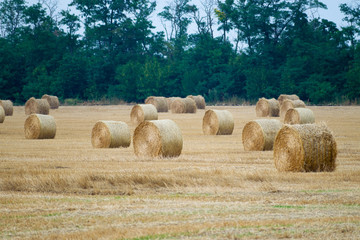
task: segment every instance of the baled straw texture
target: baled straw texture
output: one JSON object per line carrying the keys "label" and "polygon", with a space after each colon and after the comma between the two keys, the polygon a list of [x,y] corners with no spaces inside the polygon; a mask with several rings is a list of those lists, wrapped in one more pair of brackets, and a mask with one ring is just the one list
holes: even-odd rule
{"label": "baled straw texture", "polygon": [[170,98],[166,98],[168,105],[168,106],[169,111],[171,109],[171,105],[174,100],[179,99],[181,98],[179,97],[168,97]]}
{"label": "baled straw texture", "polygon": [[281,94],[278,98],[278,100],[280,104],[280,106],[283,102],[283,101],[287,99],[292,100],[300,100],[300,98],[296,95],[295,94],[289,95],[285,94]]}
{"label": "baled straw texture", "polygon": [[54,119],[52,116],[39,114],[30,114],[32,115],[28,116],[26,120],[24,125],[25,137],[27,139],[51,139],[55,137],[56,133],[56,124]]}
{"label": "baled straw texture", "polygon": [[26,102],[25,107],[25,113],[26,115],[35,114],[40,114],[47,115],[49,114],[50,106],[47,100],[45,99],[36,99],[33,97]]}
{"label": "baled straw texture", "polygon": [[46,99],[47,100],[49,104],[51,109],[58,109],[60,104],[59,101],[58,97],[57,96],[53,96],[45,94],[45,95],[42,96],[42,99]]}
{"label": "baled straw texture", "polygon": [[280,117],[283,118],[284,118],[285,114],[286,114],[287,110],[294,108],[304,108],[306,107],[305,103],[301,100],[291,100],[287,99],[283,101],[280,108]]}
{"label": "baled straw texture", "polygon": [[131,137],[130,130],[127,124],[123,122],[119,121],[98,121],[94,126],[92,130],[91,141],[93,147],[98,148],[114,148],[123,147],[125,148],[130,146],[131,141]]}
{"label": "baled straw texture", "polygon": [[0,108],[0,123],[3,123],[5,119],[5,111],[3,107],[1,105]]}
{"label": "baled straw texture", "polygon": [[186,97],[191,98],[195,101],[197,109],[205,109],[206,105],[204,97],[200,95],[194,96],[192,95],[190,95]]}
{"label": "baled straw texture", "polygon": [[150,96],[145,100],[145,104],[153,104],[156,108],[158,112],[168,112],[168,103],[165,97],[160,97]]}
{"label": "baled straw texture", "polygon": [[260,98],[262,99],[259,99],[256,105],[256,116],[259,117],[278,117],[279,115],[280,106],[278,101],[275,99],[274,98],[270,99]]}
{"label": "baled straw texture", "polygon": [[5,112],[5,116],[12,116],[13,114],[13,104],[11,100],[0,100],[0,106],[2,106],[3,107]]}
{"label": "baled straw texture", "polygon": [[174,113],[196,113],[197,109],[196,104],[194,100],[190,98],[176,98],[171,104],[171,112]]}
{"label": "baled straw texture", "polygon": [[285,115],[284,122],[286,124],[308,124],[315,123],[315,117],[313,111],[308,108],[294,108],[288,110]]}
{"label": "baled straw texture", "polygon": [[242,140],[245,151],[261,151],[272,150],[274,142],[276,135],[282,127],[283,125],[279,120],[273,119],[260,119],[248,122],[244,127],[242,133]]}
{"label": "baled straw texture", "polygon": [[305,124],[301,125],[285,125],[279,132],[276,137],[274,145],[274,158],[275,166],[278,171],[307,172],[334,171],[336,166],[335,162],[337,155],[337,144],[331,132],[325,124],[320,125],[312,124]]}
{"label": "baled straw texture", "polygon": [[164,120],[160,120],[146,121],[142,123],[136,128],[134,133],[133,140],[134,151],[137,156],[142,157],[176,157],[180,155],[182,150],[183,145],[183,141],[181,131],[175,122],[171,120],[166,119]]}
{"label": "baled straw texture", "polygon": [[227,110],[211,110],[211,109],[206,111],[204,116],[203,119],[203,123],[202,127],[203,129],[203,133],[206,135],[231,135],[233,131],[234,127],[234,122],[233,115]]}
{"label": "baled straw texture", "polygon": [[144,121],[149,120],[157,120],[158,118],[158,114],[157,110],[155,106],[151,104],[136,104],[132,109],[130,115],[131,122],[136,125],[138,125]]}

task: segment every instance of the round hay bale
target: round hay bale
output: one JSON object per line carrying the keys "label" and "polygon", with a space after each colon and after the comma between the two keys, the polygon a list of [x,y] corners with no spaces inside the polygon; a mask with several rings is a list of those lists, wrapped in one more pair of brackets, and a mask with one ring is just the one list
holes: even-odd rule
{"label": "round hay bale", "polygon": [[256,116],[259,117],[277,117],[279,116],[279,112],[280,106],[279,102],[275,99],[274,98],[270,99],[260,98],[262,99],[259,99],[256,105]]}
{"label": "round hay bale", "polygon": [[46,99],[47,100],[49,104],[51,109],[58,109],[60,104],[59,101],[58,97],[57,96],[53,96],[45,94],[45,95],[42,96],[42,99]]}
{"label": "round hay bale", "polygon": [[260,119],[248,122],[244,127],[242,133],[242,140],[245,151],[261,151],[272,150],[274,142],[276,135],[282,127],[283,125],[279,120],[273,119]]}
{"label": "round hay bale", "polygon": [[5,111],[3,107],[1,105],[0,108],[0,123],[3,123],[5,119]]}
{"label": "round hay bale", "polygon": [[195,101],[196,105],[197,108],[200,109],[205,109],[206,105],[204,97],[200,95],[195,96],[191,95],[187,96],[187,97],[191,98]]}
{"label": "round hay bale", "polygon": [[284,94],[280,94],[280,97],[279,95],[278,100],[280,104],[281,105],[283,101],[287,99],[292,100],[300,100],[300,98],[296,95],[294,94],[290,95]]}
{"label": "round hay bale", "polygon": [[179,97],[168,97],[170,98],[166,98],[168,105],[168,109],[171,109],[171,105],[174,100],[179,99],[181,98]]}
{"label": "round hay bale", "polygon": [[45,99],[36,99],[33,97],[26,102],[25,107],[25,113],[26,115],[35,114],[40,114],[47,115],[49,114],[50,106],[47,100]]}
{"label": "round hay bale", "polygon": [[145,100],[145,104],[153,104],[156,108],[158,112],[168,112],[168,103],[165,97],[160,97],[150,96]]}
{"label": "round hay bale", "polygon": [[234,121],[233,116],[229,111],[225,110],[211,110],[211,109],[206,111],[204,116],[203,119],[203,123],[202,127],[204,135],[231,135],[233,131],[234,127]]}
{"label": "round hay bale", "polygon": [[12,116],[13,114],[13,102],[10,100],[0,100],[0,106],[2,106],[3,107],[5,112],[5,116]]}
{"label": "round hay bale", "polygon": [[138,125],[144,121],[147,120],[157,120],[158,118],[158,114],[157,110],[155,106],[151,104],[136,104],[132,109],[130,115],[131,122],[136,125]]}
{"label": "round hay bale", "polygon": [[32,115],[28,116],[26,120],[24,125],[25,137],[27,139],[51,139],[55,137],[56,133],[56,124],[54,119],[52,116],[40,114],[30,114]]}
{"label": "round hay bale", "polygon": [[174,113],[196,113],[197,109],[196,104],[194,100],[190,98],[178,98],[174,100],[173,101],[171,104],[171,112]]}
{"label": "round hay bale", "polygon": [[131,141],[131,137],[130,130],[127,124],[123,122],[119,121],[98,121],[94,126],[92,130],[91,141],[93,148],[115,148],[122,147],[126,148],[130,146]]}
{"label": "round hay bale", "polygon": [[291,100],[287,99],[283,101],[280,108],[280,117],[283,119],[287,111],[288,110],[292,108],[304,108],[306,107],[305,103],[301,100]]}
{"label": "round hay bale", "polygon": [[337,155],[337,144],[331,132],[326,125],[306,124],[301,125],[286,125],[280,130],[275,139],[274,148],[274,156],[275,166],[278,171],[307,172],[314,171],[312,172],[327,171],[334,171],[336,166],[335,162]]}
{"label": "round hay bale", "polygon": [[284,122],[286,124],[308,124],[315,123],[315,117],[313,111],[308,108],[292,108],[287,111],[285,115]]}
{"label": "round hay bale", "polygon": [[181,131],[175,122],[171,120],[166,119],[164,120],[158,120],[146,121],[142,123],[136,128],[134,133],[133,140],[134,151],[137,156],[142,157],[176,157],[180,155],[182,150],[183,145],[183,141]]}

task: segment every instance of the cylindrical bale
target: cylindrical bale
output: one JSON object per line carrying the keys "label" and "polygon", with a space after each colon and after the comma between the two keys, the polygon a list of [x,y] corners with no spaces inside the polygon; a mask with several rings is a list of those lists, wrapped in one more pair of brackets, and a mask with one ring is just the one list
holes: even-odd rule
{"label": "cylindrical bale", "polygon": [[293,94],[289,95],[285,94],[280,94],[278,98],[278,99],[280,106],[283,102],[283,101],[287,99],[292,100],[300,100],[300,99],[297,95]]}
{"label": "cylindrical bale", "polygon": [[158,114],[157,110],[155,106],[151,104],[136,104],[132,109],[130,115],[131,122],[136,125],[137,125],[147,120],[157,120],[158,118]]}
{"label": "cylindrical bale", "polygon": [[277,134],[283,125],[279,120],[273,119],[259,119],[252,121],[248,122],[244,127],[242,133],[242,140],[245,151],[260,151],[273,150],[274,141]]}
{"label": "cylindrical bale", "polygon": [[315,123],[315,117],[313,111],[308,108],[294,108],[288,110],[285,115],[284,122],[286,124],[308,124]]}
{"label": "cylindrical bale", "polygon": [[337,155],[337,145],[333,135],[326,125],[306,124],[300,125],[286,125],[280,130],[275,139],[274,146],[274,158],[275,166],[278,171],[307,172],[334,171],[336,166],[335,162]]}
{"label": "cylindrical bale", "polygon": [[145,104],[153,104],[156,108],[158,112],[168,112],[168,103],[165,97],[160,97],[150,96],[145,100]]}
{"label": "cylindrical bale", "polygon": [[173,121],[168,119],[158,120],[146,121],[142,123],[136,128],[134,132],[133,141],[134,151],[137,156],[142,157],[176,157],[180,155],[182,150],[183,145],[183,141],[181,131],[177,124]]}
{"label": "cylindrical bale", "polygon": [[197,107],[196,109],[196,104],[194,100],[190,98],[178,98],[174,100],[171,105],[171,112],[174,113],[196,113]]}
{"label": "cylindrical bale", "polygon": [[93,148],[116,148],[121,147],[126,148],[130,146],[131,141],[131,137],[130,130],[127,124],[123,122],[119,121],[98,121],[94,126],[92,130],[91,141]]}
{"label": "cylindrical bale", "polygon": [[25,113],[26,115],[35,114],[40,114],[47,115],[49,114],[50,106],[47,100],[45,99],[36,99],[33,97],[26,102],[25,107]]}
{"label": "cylindrical bale", "polygon": [[0,108],[0,123],[3,123],[5,119],[5,111],[3,107],[1,105]]}
{"label": "cylindrical bale", "polygon": [[195,101],[197,109],[205,109],[206,106],[205,99],[203,96],[199,95],[195,96],[191,95],[186,96],[190,98],[191,98]]}
{"label": "cylindrical bale", "polygon": [[280,106],[278,101],[275,99],[274,98],[270,99],[260,98],[262,99],[259,99],[256,105],[256,116],[259,117],[278,117],[279,115]]}
{"label": "cylindrical bale", "polygon": [[49,104],[51,109],[58,109],[60,104],[59,101],[58,97],[57,96],[53,96],[45,94],[42,97],[42,99],[46,99],[47,100]]}
{"label": "cylindrical bale", "polygon": [[10,100],[0,100],[0,106],[2,106],[3,107],[5,112],[5,116],[12,116],[13,114],[13,102]]}
{"label": "cylindrical bale", "polygon": [[234,122],[233,115],[227,110],[211,110],[211,109],[206,111],[204,116],[203,119],[203,123],[202,127],[203,129],[203,133],[206,135],[231,135],[233,131],[234,127]]}
{"label": "cylindrical bale", "polygon": [[27,139],[51,139],[55,137],[56,133],[56,125],[55,120],[52,116],[48,115],[38,114],[30,114],[32,115],[28,116],[26,120],[24,125],[25,137]]}
{"label": "cylindrical bale", "polygon": [[180,98],[181,97],[168,97],[170,98],[166,98],[168,105],[168,109],[170,110],[171,109],[171,105],[173,101]]}
{"label": "cylindrical bale", "polygon": [[291,100],[287,99],[283,101],[280,108],[280,117],[283,118],[284,118],[285,114],[286,114],[287,110],[294,108],[304,108],[306,107],[305,103],[301,100]]}

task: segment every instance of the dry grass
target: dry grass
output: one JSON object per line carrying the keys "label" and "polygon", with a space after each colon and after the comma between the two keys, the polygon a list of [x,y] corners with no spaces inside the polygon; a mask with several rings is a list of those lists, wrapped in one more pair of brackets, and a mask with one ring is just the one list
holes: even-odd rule
{"label": "dry grass", "polygon": [[[234,117],[235,127],[232,135],[220,136],[202,135],[202,119],[206,110],[201,110],[191,115],[174,115],[170,113],[159,113],[159,119],[173,119],[182,130],[184,145],[180,158],[136,158],[132,147],[117,149],[93,149],[91,143],[91,128],[101,118],[130,123],[129,114],[132,106],[80,106],[75,107],[62,107],[51,112],[57,122],[57,134],[54,140],[25,140],[23,127],[26,117],[24,107],[14,107],[14,114],[0,126],[0,238],[27,239],[242,239],[278,239],[285,238],[308,239],[356,239],[360,234],[360,130],[356,127],[360,121],[360,107],[310,107],[317,116],[317,121],[325,121],[333,132],[338,145],[337,168],[335,172],[317,173],[278,173],[274,166],[273,152],[244,152],[241,140],[241,132],[246,123],[256,118],[254,107],[211,107],[219,109],[229,109]],[[132,133],[136,127],[129,125]]]}

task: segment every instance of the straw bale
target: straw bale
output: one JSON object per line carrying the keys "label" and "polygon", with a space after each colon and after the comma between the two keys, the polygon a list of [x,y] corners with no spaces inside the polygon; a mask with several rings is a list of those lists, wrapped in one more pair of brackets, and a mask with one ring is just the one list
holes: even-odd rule
{"label": "straw bale", "polygon": [[0,108],[0,123],[3,123],[5,119],[5,111],[3,107],[1,105]]}
{"label": "straw bale", "polygon": [[137,156],[142,157],[176,157],[180,155],[182,150],[183,145],[183,141],[181,131],[177,124],[174,121],[167,119],[163,120],[158,120],[146,121],[140,124],[135,130],[133,138],[134,151]]}
{"label": "straw bale", "polygon": [[283,101],[287,99],[292,100],[300,100],[300,98],[296,95],[294,94],[290,95],[284,94],[280,94],[278,98],[278,100],[280,104],[281,105]]}
{"label": "straw bale", "polygon": [[45,99],[36,99],[33,97],[26,102],[25,107],[25,114],[28,115],[36,113],[37,114],[42,114],[47,115],[49,114],[50,106],[47,100]]}
{"label": "straw bale", "polygon": [[3,107],[5,112],[5,116],[12,116],[13,114],[13,102],[10,100],[0,100],[0,106],[2,106]]}
{"label": "straw bale", "polygon": [[204,116],[203,119],[203,123],[202,127],[203,129],[203,133],[206,135],[231,135],[233,131],[234,127],[234,122],[233,115],[227,110],[211,110],[211,109],[206,111]]}
{"label": "straw bale", "polygon": [[242,140],[245,151],[261,151],[272,150],[274,142],[276,135],[282,127],[283,125],[279,120],[273,119],[260,119],[248,122],[244,127],[242,133]]}
{"label": "straw bale", "polygon": [[171,112],[174,113],[196,113],[197,109],[196,104],[194,100],[190,98],[178,98],[174,100],[171,105]]}
{"label": "straw bale", "polygon": [[195,101],[197,109],[205,109],[206,106],[205,99],[203,96],[199,95],[195,96],[191,95],[186,96],[190,98],[191,98]]}
{"label": "straw bale", "polygon": [[53,96],[45,94],[42,97],[42,99],[46,99],[47,100],[49,104],[51,109],[58,109],[60,104],[59,101],[58,97],[57,96]]}
{"label": "straw bale", "polygon": [[259,99],[256,105],[256,116],[259,117],[278,117],[279,115],[280,106],[278,101],[275,99],[274,98],[270,99],[260,98],[262,99]]}
{"label": "straw bale", "polygon": [[168,112],[168,103],[165,97],[162,97],[150,96],[145,100],[145,104],[153,104],[156,108],[158,112]]}
{"label": "straw bale", "polygon": [[283,101],[280,108],[280,117],[283,118],[284,118],[285,114],[286,114],[287,110],[294,108],[304,108],[306,107],[305,103],[301,100],[291,100],[287,99]]}
{"label": "straw bale", "polygon": [[304,124],[300,125],[286,125],[280,130],[275,139],[274,148],[274,158],[275,166],[278,171],[307,172],[334,171],[336,166],[335,162],[337,155],[337,145],[332,133],[325,124],[315,125],[317,124]]}
{"label": "straw bale", "polygon": [[92,130],[91,141],[93,148],[116,148],[121,147],[126,148],[130,146],[131,141],[131,137],[130,130],[127,124],[123,122],[119,121],[98,121],[94,126]]}
{"label": "straw bale", "polygon": [[56,133],[56,125],[55,121],[53,117],[49,115],[37,114],[30,114],[32,115],[28,116],[26,120],[24,125],[25,137],[27,139],[52,139],[55,137]]}
{"label": "straw bale", "polygon": [[157,120],[158,118],[158,114],[157,110],[155,106],[151,104],[136,104],[132,109],[130,115],[131,122],[136,125],[138,125],[144,121],[147,120]]}
{"label": "straw bale", "polygon": [[308,124],[315,123],[315,117],[313,111],[308,108],[294,108],[288,110],[285,115],[284,122],[286,124]]}

